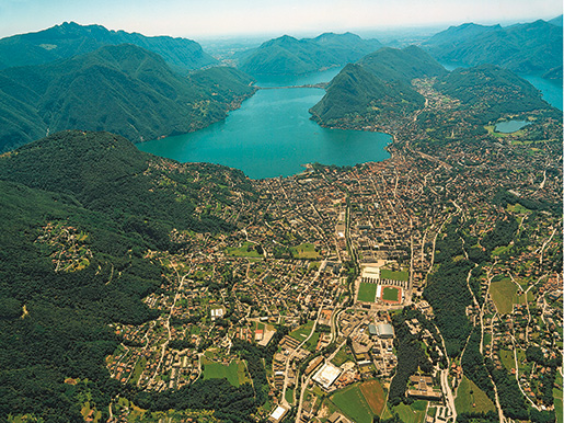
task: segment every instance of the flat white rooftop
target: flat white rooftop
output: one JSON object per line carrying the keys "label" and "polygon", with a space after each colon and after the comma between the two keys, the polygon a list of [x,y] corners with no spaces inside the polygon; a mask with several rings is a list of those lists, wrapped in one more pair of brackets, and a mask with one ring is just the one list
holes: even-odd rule
{"label": "flat white rooftop", "polygon": [[380,277],[380,268],[378,267],[369,266],[362,268],[361,277],[366,277],[379,279]]}
{"label": "flat white rooftop", "polygon": [[342,373],[342,369],[335,366],[329,362],[326,362],[321,368],[313,377],[312,379],[326,389],[329,388],[340,375]]}
{"label": "flat white rooftop", "polygon": [[287,410],[283,407],[282,406],[278,406],[271,415],[271,419],[272,418],[277,421],[282,417]]}

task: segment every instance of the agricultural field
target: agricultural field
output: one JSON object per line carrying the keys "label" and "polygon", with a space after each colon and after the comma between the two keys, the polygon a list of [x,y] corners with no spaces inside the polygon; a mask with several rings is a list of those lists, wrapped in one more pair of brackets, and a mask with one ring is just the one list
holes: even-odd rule
{"label": "agricultural field", "polygon": [[479,387],[473,382],[464,376],[459,386],[455,403],[456,409],[458,413],[473,412],[481,412],[486,413],[489,411],[495,411],[495,405]]}
{"label": "agricultural field", "polygon": [[345,415],[357,423],[372,423],[374,415],[358,384],[349,386],[343,390],[336,393],[330,398],[334,405],[341,410]]}
{"label": "agricultural field", "polygon": [[384,390],[382,386],[378,380],[370,380],[359,385],[360,389],[372,411],[374,414],[379,415],[381,414],[385,405],[386,397]]}
{"label": "agricultural field", "polygon": [[364,283],[360,283],[357,300],[359,301],[370,302],[375,302],[376,292],[378,284]]}
{"label": "agricultural field", "polygon": [[518,303],[517,292],[518,290],[517,285],[508,278],[504,278],[498,281],[492,281],[490,288],[492,299],[499,313],[503,315],[511,313],[513,309],[513,305]]}
{"label": "agricultural field", "polygon": [[228,380],[231,385],[238,387],[242,384],[250,381],[246,374],[245,364],[237,360],[232,360],[229,365],[224,365],[220,363],[212,362],[202,357],[203,376],[205,380],[223,378]]}

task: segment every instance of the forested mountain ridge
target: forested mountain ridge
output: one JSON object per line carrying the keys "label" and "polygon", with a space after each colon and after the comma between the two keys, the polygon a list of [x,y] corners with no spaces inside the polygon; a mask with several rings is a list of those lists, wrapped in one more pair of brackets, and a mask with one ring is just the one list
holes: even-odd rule
{"label": "forested mountain ridge", "polygon": [[443,66],[441,65],[421,48],[414,46],[409,46],[402,49],[397,49],[386,47],[364,57],[358,61],[358,64],[368,69],[375,76],[383,80],[390,81],[397,81],[410,82],[413,78],[432,77],[438,77],[443,76],[447,73]]}
{"label": "forested mountain ridge", "polygon": [[66,22],[39,32],[16,35],[0,39],[0,69],[9,67],[44,64],[59,59],[85,54],[107,45],[133,44],[146,49],[162,56],[168,64],[178,69],[196,69],[218,64],[218,61],[204,52],[199,44],[194,41],[183,38],[176,38],[165,36],[148,37],[137,33],[128,33],[124,31],[113,31],[99,25],[89,25],[85,26],[72,22]]}
{"label": "forested mountain ridge", "polygon": [[399,115],[407,115],[418,109],[423,107],[426,99],[413,89],[410,81],[414,78],[435,77],[447,74],[446,70],[424,51],[413,46],[401,50],[389,48],[383,48],[363,58],[356,64],[345,67],[333,80],[327,88],[327,92],[320,102],[310,110],[314,120],[323,125],[331,126],[336,125],[358,125],[359,120],[386,113],[391,113]]}
{"label": "forested mountain ridge", "polygon": [[0,151],[5,151],[54,132],[67,129],[106,130],[125,136],[134,141],[142,141],[164,136],[189,132],[203,127],[222,119],[244,99],[254,93],[250,77],[233,68],[221,67],[198,71],[186,77],[174,73],[160,56],[131,44],[115,46],[106,46],[87,54],[43,65],[7,69],[0,71]]}
{"label": "forested mountain ridge", "polygon": [[458,68],[439,80],[435,86],[438,91],[450,97],[460,100],[463,106],[474,110],[475,115],[480,115],[483,124],[496,119],[504,113],[517,114],[542,109],[550,109],[549,105],[542,99],[542,94],[528,82],[509,71],[492,65],[482,65],[471,68]]}
{"label": "forested mountain ridge", "polygon": [[508,27],[494,26],[483,26],[472,24],[466,24],[456,27],[452,27],[447,30],[435,35],[424,44],[429,53],[442,62],[467,66],[474,66],[482,64],[490,64],[499,66],[521,74],[536,74],[543,75],[551,71],[553,76],[559,74],[554,71],[559,69],[561,74],[563,55],[563,40],[562,27],[541,20],[530,23],[513,25]]}
{"label": "forested mountain ridge", "polygon": [[550,23],[554,25],[556,25],[562,27],[563,25],[563,15],[561,15],[548,21]]}
{"label": "forested mountain ridge", "polygon": [[254,76],[298,75],[326,68],[341,66],[354,62],[367,54],[380,48],[381,44],[376,40],[364,40],[357,35],[351,33],[341,34],[326,33],[314,38],[297,39],[287,35],[267,41],[256,49],[243,53],[240,58],[239,69]]}
{"label": "forested mountain ridge", "polygon": [[[224,173],[228,173],[230,184],[245,184],[246,177],[239,171],[206,164],[182,165],[141,152],[130,142],[122,137],[105,132],[86,132],[73,130],[61,132],[21,147],[0,157],[0,180],[23,184],[29,187],[71,196],[82,207],[122,218],[129,215],[144,215],[148,225],[152,219],[161,229],[174,227],[201,230],[217,231],[230,226],[225,222],[209,216],[202,221],[194,209],[203,201],[202,193],[209,179],[226,185]],[[205,194],[208,201],[226,202],[228,195],[212,190]],[[187,170],[204,173],[198,177],[190,176]],[[166,180],[175,181],[167,185]]]}

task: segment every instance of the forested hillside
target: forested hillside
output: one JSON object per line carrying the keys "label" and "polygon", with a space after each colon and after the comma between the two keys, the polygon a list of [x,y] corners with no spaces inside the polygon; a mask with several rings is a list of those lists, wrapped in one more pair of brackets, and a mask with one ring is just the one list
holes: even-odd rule
{"label": "forested hillside", "polygon": [[[140,152],[127,140],[111,134],[71,131],[57,134],[0,157],[0,331],[3,335],[0,340],[0,421],[10,414],[33,413],[48,421],[83,421],[80,410],[86,390],[98,408],[105,409],[111,396],[133,390],[110,378],[104,366],[104,358],[113,352],[121,340],[108,325],[115,322],[138,324],[156,316],[140,299],[163,284],[161,264],[144,258],[148,249],[176,249],[169,236],[172,227],[212,233],[232,228],[217,215],[195,213],[196,205],[208,203],[216,210],[230,206],[230,195],[217,189],[217,184],[229,185],[251,199],[252,194],[242,173],[215,165],[183,165]],[[87,386],[67,384],[69,379],[90,380]]]}
{"label": "forested hillside", "polygon": [[383,48],[365,57],[356,64],[347,66],[336,76],[328,87],[327,92],[323,99],[310,110],[314,120],[323,125],[332,126],[357,126],[363,121],[379,115],[390,114],[405,116],[424,106],[425,100],[411,85],[411,79],[416,78],[433,77],[445,75],[447,71],[424,51],[416,47],[412,46],[401,50],[389,48]]}
{"label": "forested hillside", "polygon": [[0,152],[8,150],[51,133],[66,129],[107,130],[127,137],[136,142],[152,139],[162,136],[184,133],[199,129],[224,118],[229,111],[254,92],[250,77],[235,69],[223,67],[199,71],[187,77],[183,77],[173,72],[161,57],[131,44],[103,47],[91,53],[44,65],[5,69],[0,74]]}
{"label": "forested hillside", "polygon": [[532,74],[545,75],[551,79],[562,79],[563,41],[562,27],[552,23],[539,20],[532,23],[518,24],[503,28],[499,25],[491,26],[483,26],[472,24],[465,24],[458,27],[452,27],[434,36],[425,44],[425,48],[439,61],[465,66],[474,66],[484,64],[496,65],[521,74]]}

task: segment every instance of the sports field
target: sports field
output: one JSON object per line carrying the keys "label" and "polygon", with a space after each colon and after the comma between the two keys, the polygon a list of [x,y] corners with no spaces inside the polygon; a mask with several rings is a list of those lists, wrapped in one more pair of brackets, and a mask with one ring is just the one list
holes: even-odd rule
{"label": "sports field", "polygon": [[383,269],[380,269],[380,278],[383,279],[387,279],[401,281],[408,281],[409,279],[409,274],[408,272],[403,270],[401,271],[393,271],[385,268],[381,268]]}
{"label": "sports field", "polygon": [[361,282],[359,287],[358,294],[358,298],[357,296],[358,301],[371,302],[375,302],[376,296],[377,284],[367,283],[365,283]]}
{"label": "sports field", "polygon": [[389,286],[384,286],[382,290],[381,299],[388,302],[400,302],[401,298],[401,288]]}

